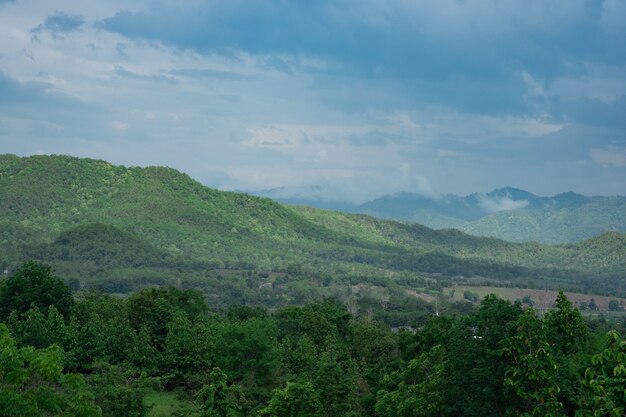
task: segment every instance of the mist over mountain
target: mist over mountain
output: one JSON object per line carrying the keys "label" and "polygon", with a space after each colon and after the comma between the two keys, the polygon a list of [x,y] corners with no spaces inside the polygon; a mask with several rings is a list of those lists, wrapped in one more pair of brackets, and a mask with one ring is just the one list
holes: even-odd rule
{"label": "mist over mountain", "polygon": [[571,191],[549,196],[539,196],[521,189],[510,187],[499,188],[487,193],[475,193],[465,196],[450,194],[430,196],[416,193],[401,192],[380,197],[362,204],[354,204],[322,199],[320,187],[316,188],[317,193],[308,193],[303,188],[297,195],[284,186],[279,192],[267,191],[257,193],[287,204],[304,205],[353,213],[361,213],[384,219],[414,222],[436,229],[456,228],[472,235],[494,237],[517,242],[534,241],[551,244],[576,242],[609,231],[626,232],[626,197],[585,196]]}

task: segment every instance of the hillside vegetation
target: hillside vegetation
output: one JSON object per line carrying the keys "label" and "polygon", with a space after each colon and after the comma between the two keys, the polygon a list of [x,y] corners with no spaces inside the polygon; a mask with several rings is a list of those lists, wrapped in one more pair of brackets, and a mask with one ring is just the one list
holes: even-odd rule
{"label": "hillside vegetation", "polygon": [[173,284],[199,288],[209,294],[218,306],[227,297],[229,302],[255,302],[270,306],[309,301],[327,295],[350,297],[351,286],[361,284],[383,288],[384,297],[399,297],[407,288],[436,291],[452,281],[484,282],[494,285],[542,286],[546,278],[567,290],[625,293],[626,235],[619,233],[605,234],[577,244],[550,246],[534,243],[516,244],[492,238],[478,238],[453,230],[437,231],[420,225],[381,220],[370,217],[308,208],[285,206],[268,199],[208,188],[176,170],[160,167],[139,168],[115,166],[103,161],[62,156],[37,156],[22,158],[12,155],[1,155],[0,163],[0,268],[12,270],[24,260],[33,258],[49,262],[77,288],[99,288],[109,292],[127,292],[149,285]]}

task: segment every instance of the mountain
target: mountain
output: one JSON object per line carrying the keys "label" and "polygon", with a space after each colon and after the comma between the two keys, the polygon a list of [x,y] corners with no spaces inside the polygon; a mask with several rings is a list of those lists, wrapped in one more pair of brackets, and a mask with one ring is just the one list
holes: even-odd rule
{"label": "mountain", "polygon": [[[515,242],[535,241],[548,244],[571,243],[590,238],[604,232],[613,231],[626,232],[626,197],[590,197],[571,192],[563,193],[547,197],[539,196],[517,188],[505,187],[486,193],[474,193],[464,197],[450,194],[438,196],[429,196],[403,192],[381,197],[344,211],[339,205],[326,204],[325,208],[354,213],[362,213],[378,218],[414,222],[438,229],[455,228],[476,236],[488,236]],[[313,203],[303,200],[295,203],[317,206]],[[284,199],[285,203],[294,203]]]}
{"label": "mountain", "polygon": [[254,302],[274,306],[331,295],[345,297],[355,285],[366,285],[400,298],[409,289],[437,289],[448,283],[474,281],[507,285],[542,286],[545,280],[572,290],[625,293],[626,251],[622,251],[624,234],[602,235],[585,244],[548,246],[535,243],[517,244],[491,238],[474,237],[455,230],[436,230],[417,224],[381,220],[360,214],[348,214],[305,207],[286,206],[265,198],[207,188],[181,172],[163,167],[144,168],[115,166],[103,161],[62,156],[34,156],[25,158],[0,154],[0,270],[12,270],[24,260],[34,258],[50,263],[77,288],[98,288],[111,292],[126,292],[149,285],[179,285],[201,288],[214,305]]}

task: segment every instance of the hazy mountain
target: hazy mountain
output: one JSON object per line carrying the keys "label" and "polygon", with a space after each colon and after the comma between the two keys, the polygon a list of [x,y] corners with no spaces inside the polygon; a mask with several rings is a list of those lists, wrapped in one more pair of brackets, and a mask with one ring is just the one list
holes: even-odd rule
{"label": "hazy mountain", "polygon": [[437,229],[456,228],[473,235],[495,237],[515,242],[536,241],[544,243],[571,243],[592,237],[601,233],[612,231],[626,232],[626,197],[590,197],[571,192],[562,193],[552,196],[538,196],[525,190],[509,187],[504,187],[485,193],[474,193],[467,196],[448,195],[432,196],[403,192],[381,197],[357,206],[305,197],[306,193],[301,194],[299,198],[286,198],[287,189],[279,200],[288,204],[305,205],[354,213],[363,213],[379,218],[415,222]]}

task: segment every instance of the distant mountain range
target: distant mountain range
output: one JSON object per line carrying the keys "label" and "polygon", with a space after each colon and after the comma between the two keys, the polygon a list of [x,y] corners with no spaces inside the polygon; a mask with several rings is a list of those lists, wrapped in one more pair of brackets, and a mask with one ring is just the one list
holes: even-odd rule
{"label": "distant mountain range", "polygon": [[569,192],[547,197],[539,196],[524,190],[505,186],[487,193],[474,193],[467,196],[450,195],[432,196],[403,192],[385,196],[359,205],[325,200],[303,190],[290,195],[288,189],[279,188],[256,193],[287,204],[304,205],[352,213],[361,213],[384,219],[392,219],[419,223],[435,229],[456,228],[472,235],[494,237],[516,242],[535,241],[552,244],[576,242],[609,231],[626,232],[626,197],[591,197]]}

